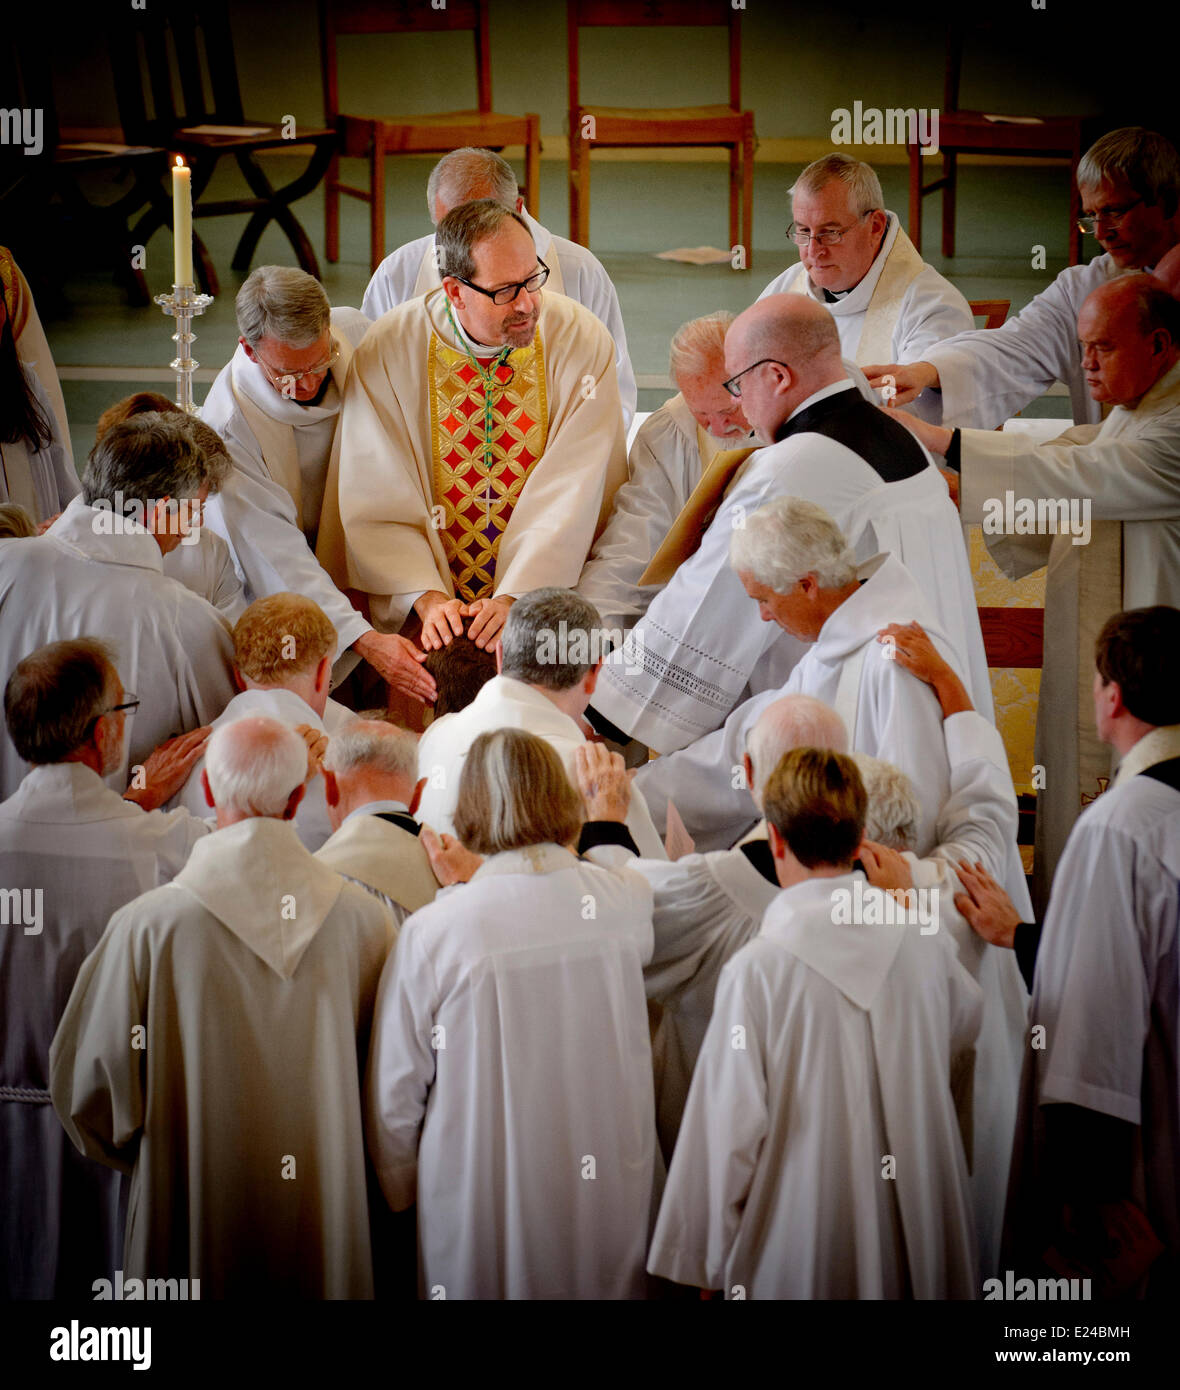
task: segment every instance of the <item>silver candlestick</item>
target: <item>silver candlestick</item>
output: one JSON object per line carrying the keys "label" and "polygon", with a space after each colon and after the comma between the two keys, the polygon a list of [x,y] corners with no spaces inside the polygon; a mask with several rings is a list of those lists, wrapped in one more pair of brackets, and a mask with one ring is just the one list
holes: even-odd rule
{"label": "silver candlestick", "polygon": [[191,331],[192,319],[202,313],[213,303],[213,296],[196,292],[193,285],[174,285],[171,294],[154,296],[154,300],[166,314],[177,319],[177,331],[171,336],[177,344],[177,356],[170,365],[176,373],[178,406],[190,414],[198,413],[193,401],[192,376],[199,363],[191,357],[191,347],[196,335]]}

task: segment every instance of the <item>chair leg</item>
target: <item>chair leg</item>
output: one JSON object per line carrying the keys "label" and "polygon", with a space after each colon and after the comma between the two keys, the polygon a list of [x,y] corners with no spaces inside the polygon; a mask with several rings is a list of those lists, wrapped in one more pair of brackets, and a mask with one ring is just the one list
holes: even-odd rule
{"label": "chair leg", "polygon": [[580,143],[578,132],[577,113],[571,111],[570,118],[568,184],[569,218],[569,238],[576,241],[580,209],[578,163],[579,154],[578,147]]}
{"label": "chair leg", "polygon": [[755,140],[752,112],[745,124],[743,135],[742,181],[742,214],[743,242],[746,254],[745,262],[747,270],[753,267],[753,223],[752,212],[754,169],[754,148]]}
{"label": "chair leg", "polygon": [[540,115],[530,115],[528,119],[528,142],[526,148],[525,191],[526,208],[535,219],[539,217],[540,172]]}
{"label": "chair leg", "polygon": [[385,151],[384,128],[376,123],[373,130],[370,153],[370,273],[375,273],[385,255]]}
{"label": "chair leg", "polygon": [[339,182],[340,176],[338,156],[333,156],[325,180],[325,255],[329,263],[337,263],[339,256]]}
{"label": "chair leg", "polygon": [[923,172],[921,160],[920,146],[915,143],[909,146],[909,193],[908,236],[915,248],[920,254],[922,247],[922,230]]}
{"label": "chair leg", "polygon": [[590,197],[590,141],[579,139],[577,146],[577,172],[576,176],[578,195],[576,230],[571,232],[571,238],[585,247],[589,247]]}
{"label": "chair leg", "polygon": [[741,164],[741,153],[739,145],[735,143],[729,147],[729,228],[727,248],[732,253],[733,248],[739,243],[741,233],[739,225],[742,175]]}
{"label": "chair leg", "polygon": [[942,256],[952,258],[955,254],[955,226],[957,195],[957,155],[953,152],[943,152],[943,167],[945,183],[943,191],[942,214]]}

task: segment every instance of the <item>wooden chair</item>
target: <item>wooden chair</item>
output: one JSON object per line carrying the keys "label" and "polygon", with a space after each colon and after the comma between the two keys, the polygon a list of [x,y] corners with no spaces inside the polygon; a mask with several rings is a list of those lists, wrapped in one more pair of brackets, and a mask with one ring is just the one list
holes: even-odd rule
{"label": "wooden chair", "polygon": [[1010,308],[1010,300],[1004,299],[968,300],[970,310],[975,317],[985,318],[984,329],[993,329],[1001,327],[1005,321]]}
{"label": "wooden chair", "polygon": [[[336,262],[339,251],[339,195],[343,193],[370,204],[370,269],[374,272],[385,255],[385,193],[384,158],[390,154],[442,154],[467,145],[501,150],[506,146],[522,145],[526,153],[525,200],[529,212],[536,216],[539,204],[540,115],[506,115],[493,112],[487,0],[450,0],[439,10],[418,0],[320,0],[322,67],[326,118],[339,134],[339,148],[331,162],[325,186],[325,248],[328,261]],[[337,36],[448,30],[471,31],[474,39],[478,109],[417,116],[359,116],[340,113],[337,77]],[[340,182],[339,159],[341,155],[370,159],[369,188],[363,189]]]}
{"label": "wooden chair", "polygon": [[[589,245],[590,193],[590,152],[592,147],[723,147],[729,149],[729,246],[743,245],[746,269],[752,264],[752,207],[754,136],[753,112],[741,108],[740,12],[727,0],[646,0],[640,5],[624,0],[567,0],[568,47],[569,51],[570,236],[582,245]],[[584,106],[580,96],[579,31],[582,27],[711,26],[728,28],[729,105],[642,109]]]}
{"label": "wooden chair", "polygon": [[[61,308],[61,264],[77,257],[80,248],[97,251],[126,291],[130,304],[141,306],[151,303],[149,289],[133,249],[136,239],[127,224],[147,205],[169,206],[162,179],[167,157],[163,148],[129,146],[113,140],[108,130],[60,129],[50,66],[54,37],[47,17],[24,10],[14,13],[9,44],[0,48],[0,84],[18,110],[41,111],[43,148],[38,156],[26,156],[23,145],[0,146],[0,224],[7,227],[10,244],[25,270],[43,309]],[[114,200],[93,201],[91,194],[122,188]]]}
{"label": "wooden chair", "polygon": [[1009,155],[1018,157],[1059,156],[1069,160],[1070,182],[1069,235],[1070,265],[1077,265],[1081,258],[1081,233],[1077,223],[1082,211],[1075,173],[1081,156],[1082,122],[1080,117],[1047,118],[1036,124],[1003,124],[987,120],[985,112],[959,108],[960,79],[964,42],[964,23],[960,17],[949,21],[943,105],[939,114],[939,145],[942,163],[942,176],[925,183],[924,166],[936,156],[924,160],[918,144],[908,144],[910,174],[908,234],[916,249],[922,250],[922,199],[931,192],[942,191],[942,256],[951,257],[955,255],[955,206],[957,190],[957,158],[960,153]]}
{"label": "wooden chair", "polygon": [[[251,214],[234,252],[232,268],[248,272],[260,238],[271,220],[287,235],[301,268],[318,279],[320,272],[314,249],[290,206],[313,190],[326,173],[336,141],[334,130],[318,128],[296,130],[295,138],[285,138],[280,125],[244,116],[226,0],[154,0],[141,11],[128,8],[120,20],[111,20],[110,51],[123,129],[127,140],[162,146],[185,156],[192,167],[193,218]],[[312,145],[311,159],[297,177],[276,190],[255,158],[260,151]],[[204,202],[200,198],[224,155],[232,155],[254,196]],[[152,233],[171,219],[169,210],[153,207],[133,231],[137,241],[145,243]],[[195,255],[195,266],[203,289],[217,294],[217,275],[207,256]],[[203,125],[260,129],[262,134],[200,134],[190,128]],[[173,80],[174,70],[180,78],[179,103]]]}

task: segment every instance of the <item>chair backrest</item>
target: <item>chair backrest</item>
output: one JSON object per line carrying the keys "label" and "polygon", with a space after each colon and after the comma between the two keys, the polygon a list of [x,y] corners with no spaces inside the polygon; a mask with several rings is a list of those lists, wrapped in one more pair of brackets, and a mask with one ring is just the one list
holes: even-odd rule
{"label": "chair backrest", "polygon": [[969,300],[969,307],[974,317],[984,317],[986,329],[994,329],[1003,326],[1010,308],[1010,299]]}
{"label": "chair backrest", "polygon": [[328,124],[333,124],[339,114],[337,55],[337,37],[371,34],[472,31],[474,40],[479,111],[486,114],[492,111],[491,68],[487,0],[447,0],[443,8],[437,9],[422,0],[320,0],[321,54],[325,110]]}
{"label": "chair backrest", "polygon": [[[165,145],[177,128],[205,122],[238,126],[245,121],[228,10],[225,0],[155,0],[143,10],[129,9],[109,30],[109,48],[124,136],[131,143]],[[174,70],[180,79],[179,95],[173,85]]]}
{"label": "chair backrest", "polygon": [[728,28],[729,68],[729,105],[736,110],[741,110],[740,11],[728,0],[567,0],[567,19],[569,102],[571,111],[580,105],[579,27],[724,27]]}

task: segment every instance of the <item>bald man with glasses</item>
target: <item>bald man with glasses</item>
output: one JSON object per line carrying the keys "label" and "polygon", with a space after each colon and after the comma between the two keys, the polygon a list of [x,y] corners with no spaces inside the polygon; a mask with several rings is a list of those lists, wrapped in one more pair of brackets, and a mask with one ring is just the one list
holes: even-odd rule
{"label": "bald man with glasses", "polygon": [[[974,328],[970,306],[959,291],[923,259],[901,228],[897,215],[885,209],[879,177],[869,165],[837,151],[807,166],[791,189],[793,219],[787,233],[799,249],[800,260],[768,285],[760,298],[779,293],[800,293],[825,306],[835,319],[843,355],[859,365],[884,361],[914,362],[936,343]],[[910,409],[937,424],[941,417],[941,399],[935,391],[924,391]]]}
{"label": "bald man with glasses", "polygon": [[973,330],[940,343],[903,366],[897,354],[864,367],[872,386],[880,386],[886,373],[894,376],[897,392],[891,404],[914,409],[912,402],[940,393],[943,426],[993,430],[1061,380],[1069,389],[1074,424],[1100,424],[1110,409],[1090,395],[1076,328],[1083,304],[1094,291],[1119,275],[1152,270],[1180,240],[1180,157],[1172,144],[1159,133],[1131,126],[1104,135],[1083,155],[1076,174],[1084,213],[1079,227],[1097,240],[1102,252],[1087,264],[1067,267],[1016,316],[997,330]]}
{"label": "bald man with glasses", "polygon": [[454,207],[439,223],[436,233],[442,285],[385,313],[371,328],[355,354],[344,397],[343,423],[325,498],[318,555],[338,584],[364,593],[376,629],[418,639],[425,650],[436,650],[464,632],[483,650],[493,645],[516,596],[542,586],[573,587],[628,471],[612,335],[589,310],[563,295],[542,292],[550,273],[521,217],[491,198]]}

